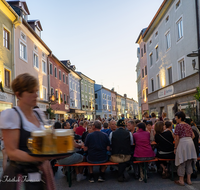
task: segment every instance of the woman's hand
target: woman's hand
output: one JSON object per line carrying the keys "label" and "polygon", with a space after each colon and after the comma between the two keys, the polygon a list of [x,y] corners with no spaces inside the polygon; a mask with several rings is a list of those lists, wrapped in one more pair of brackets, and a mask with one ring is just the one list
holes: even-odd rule
{"label": "woman's hand", "polygon": [[174,149],[174,154],[176,154],[176,149]]}

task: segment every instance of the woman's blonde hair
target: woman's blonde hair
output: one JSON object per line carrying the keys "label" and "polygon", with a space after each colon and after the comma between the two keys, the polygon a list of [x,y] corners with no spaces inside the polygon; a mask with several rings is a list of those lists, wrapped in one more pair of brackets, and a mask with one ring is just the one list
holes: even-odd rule
{"label": "woman's blonde hair", "polygon": [[19,94],[19,96],[24,92],[26,91],[30,93],[33,92],[34,88],[39,86],[37,78],[36,78],[28,73],[23,73],[25,74],[21,74],[16,77],[12,82],[11,86],[14,93],[18,92]]}

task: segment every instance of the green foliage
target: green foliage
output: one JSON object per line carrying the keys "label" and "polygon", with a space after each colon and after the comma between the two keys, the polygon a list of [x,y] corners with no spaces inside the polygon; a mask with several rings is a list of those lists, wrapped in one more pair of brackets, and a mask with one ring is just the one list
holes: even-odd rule
{"label": "green foliage", "polygon": [[54,110],[52,108],[48,108],[47,111],[47,112],[50,116],[50,119],[53,119],[55,117]]}
{"label": "green foliage", "polygon": [[198,86],[196,89],[197,91],[194,96],[196,100],[200,102],[200,88]]}

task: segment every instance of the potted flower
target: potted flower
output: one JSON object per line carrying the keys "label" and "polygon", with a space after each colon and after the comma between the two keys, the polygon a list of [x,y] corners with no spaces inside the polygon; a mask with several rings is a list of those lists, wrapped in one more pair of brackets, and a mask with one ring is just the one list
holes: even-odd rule
{"label": "potted flower", "polygon": [[57,103],[58,102],[58,98],[56,98]]}
{"label": "potted flower", "polygon": [[85,105],[81,106],[84,108],[85,108]]}
{"label": "potted flower", "polygon": [[86,107],[87,108],[88,108],[87,104]]}
{"label": "potted flower", "polygon": [[63,99],[61,97],[61,102],[63,102]]}
{"label": "potted flower", "polygon": [[94,111],[94,106],[93,109]]}
{"label": "potted flower", "polygon": [[66,101],[64,101],[64,104],[66,104]]}

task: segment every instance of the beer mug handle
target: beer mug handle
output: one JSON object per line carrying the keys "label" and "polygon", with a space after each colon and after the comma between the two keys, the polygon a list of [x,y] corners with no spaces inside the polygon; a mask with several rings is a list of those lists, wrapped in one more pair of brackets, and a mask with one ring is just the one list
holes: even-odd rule
{"label": "beer mug handle", "polygon": [[28,138],[27,143],[27,145],[28,149],[32,151],[33,150],[33,146],[32,145],[33,139],[32,138]]}

